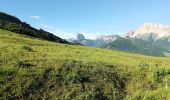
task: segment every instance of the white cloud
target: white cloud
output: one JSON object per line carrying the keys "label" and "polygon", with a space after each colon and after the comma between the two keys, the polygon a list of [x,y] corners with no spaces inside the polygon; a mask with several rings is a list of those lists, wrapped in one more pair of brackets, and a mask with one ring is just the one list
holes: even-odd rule
{"label": "white cloud", "polygon": [[56,29],[52,31],[50,30],[47,31],[51,32],[57,36],[58,36],[64,39],[75,38],[76,38],[77,34],[80,33],[84,35],[86,39],[95,39],[96,37],[102,35],[99,33],[90,33],[84,30],[82,30],[78,32],[67,32],[61,29],[57,29],[56,27]]}
{"label": "white cloud", "polygon": [[43,29],[52,30],[55,28],[53,27],[48,25],[42,24],[41,26]]}
{"label": "white cloud", "polygon": [[30,18],[36,19],[40,19],[40,16],[30,16]]}
{"label": "white cloud", "polygon": [[81,29],[79,33],[83,34],[84,35],[86,39],[94,39],[99,36],[103,34],[101,33],[96,32],[98,33],[89,33],[87,30],[83,29],[82,30]]}
{"label": "white cloud", "polygon": [[99,36],[104,35],[103,33],[90,33],[85,30],[81,30],[76,32],[67,32],[60,29],[57,29],[54,31],[51,32],[58,36],[64,39],[75,38],[76,38],[77,34],[80,33],[84,35],[86,39],[95,39]]}
{"label": "white cloud", "polygon": [[53,33],[57,36],[58,36],[64,39],[75,38],[76,38],[76,33],[68,32],[63,31],[59,29],[56,29]]}
{"label": "white cloud", "polygon": [[76,38],[77,34],[80,33],[84,35],[86,39],[94,39],[99,36],[103,35],[107,35],[109,34],[99,33],[100,32],[92,33],[89,32],[85,29],[81,29],[80,31],[72,32],[68,32],[62,29],[47,25],[43,24],[41,24],[41,28],[45,30],[54,34],[55,35],[60,37],[64,39],[75,38]]}
{"label": "white cloud", "polygon": [[64,39],[75,38],[76,37],[76,33],[72,32],[68,32],[61,30],[63,29],[55,28],[55,27],[43,24],[41,26],[42,30],[43,29],[54,34],[55,35],[60,37]]}

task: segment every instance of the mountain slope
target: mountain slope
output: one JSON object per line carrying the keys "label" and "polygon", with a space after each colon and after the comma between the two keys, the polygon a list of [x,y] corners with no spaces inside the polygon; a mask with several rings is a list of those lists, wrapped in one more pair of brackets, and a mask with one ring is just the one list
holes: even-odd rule
{"label": "mountain slope", "polygon": [[162,48],[164,48],[168,50],[170,50],[170,36],[166,36],[166,37],[161,38],[157,40],[156,40],[154,44]]}
{"label": "mountain slope", "polygon": [[[146,99],[154,99],[158,100],[163,99],[170,99],[170,88],[165,89],[166,82],[170,80],[170,68],[169,70],[170,62],[169,64],[170,58],[151,57],[135,54],[128,53],[117,51],[107,50],[95,48],[90,48],[83,46],[79,46],[63,44],[52,42],[34,39],[7,31],[0,29],[0,95],[0,99],[65,99],[63,100],[78,99],[117,100],[130,99],[128,100],[137,99],[141,100]],[[170,85],[168,82],[167,86],[169,87]]]}
{"label": "mountain slope", "polygon": [[19,19],[13,16],[9,15],[5,13],[0,12],[0,28],[3,29],[13,32],[20,34],[26,35],[32,37],[43,39],[50,41],[56,42],[69,44],[69,42],[67,42],[67,41],[56,36],[51,33],[48,32],[41,29],[39,30],[32,27],[28,24],[19,20]]}
{"label": "mountain slope", "polygon": [[142,54],[156,56],[165,56],[164,53],[164,52],[168,52],[167,51],[166,49],[162,49],[161,47],[154,45],[150,42],[140,39],[134,38],[118,38],[118,39],[112,42],[105,44],[102,46],[101,47],[103,48],[112,49],[131,52]]}

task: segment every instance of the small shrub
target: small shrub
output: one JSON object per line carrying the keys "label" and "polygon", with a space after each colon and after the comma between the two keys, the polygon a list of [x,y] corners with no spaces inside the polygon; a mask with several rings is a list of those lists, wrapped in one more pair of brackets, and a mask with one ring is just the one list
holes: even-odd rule
{"label": "small shrub", "polygon": [[146,62],[142,62],[138,65],[141,69],[145,69],[149,67],[149,64],[145,63]]}
{"label": "small shrub", "polygon": [[21,49],[29,52],[33,52],[33,49],[31,47],[27,46],[22,46],[22,48]]}
{"label": "small shrub", "polygon": [[102,88],[98,87],[97,89],[96,87],[95,94],[95,99],[98,100],[108,100],[107,96],[105,95]]}
{"label": "small shrub", "polygon": [[15,66],[16,66],[20,68],[27,68],[32,66],[36,66],[34,65],[22,60],[16,60],[15,62]]}
{"label": "small shrub", "polygon": [[153,74],[155,81],[161,83],[163,78],[167,75],[170,74],[170,70],[163,69],[161,68],[157,68],[159,69],[155,69],[153,72]]}
{"label": "small shrub", "polygon": [[65,80],[65,81],[69,83],[69,82],[73,83],[77,82],[77,74],[73,72],[68,73],[67,76],[66,74],[64,78]]}

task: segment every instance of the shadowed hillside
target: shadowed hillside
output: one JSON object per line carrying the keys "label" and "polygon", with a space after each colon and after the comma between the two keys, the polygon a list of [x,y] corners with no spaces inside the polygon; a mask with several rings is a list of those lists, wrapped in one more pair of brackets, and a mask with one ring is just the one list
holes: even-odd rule
{"label": "shadowed hillside", "polygon": [[32,37],[38,38],[50,41],[61,43],[69,44],[69,42],[67,42],[67,41],[56,36],[51,33],[48,32],[41,29],[39,30],[32,27],[28,24],[25,22],[20,21],[19,19],[13,16],[9,15],[5,13],[0,12],[0,28],[3,29],[13,32],[20,34],[25,35]]}

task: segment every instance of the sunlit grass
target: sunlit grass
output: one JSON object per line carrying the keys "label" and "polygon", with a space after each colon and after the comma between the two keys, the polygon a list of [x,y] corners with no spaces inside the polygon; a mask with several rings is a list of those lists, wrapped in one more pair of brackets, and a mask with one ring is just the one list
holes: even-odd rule
{"label": "sunlit grass", "polygon": [[[168,99],[170,92],[169,84],[170,78],[170,58],[156,57],[145,56],[136,54],[116,51],[95,48],[82,46],[61,44],[42,40],[28,38],[27,36],[22,36],[8,31],[0,30],[0,94],[0,98],[5,99],[33,98],[35,99],[39,98],[50,99],[58,98],[67,99],[78,99],[82,98],[87,99],[91,98],[116,99],[144,99],[148,100],[153,99]],[[160,83],[154,79],[160,76]],[[157,72],[162,74],[159,76],[154,76]],[[161,72],[163,68],[168,72]]]}

